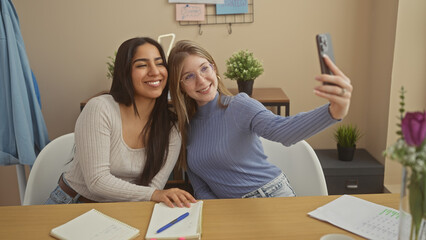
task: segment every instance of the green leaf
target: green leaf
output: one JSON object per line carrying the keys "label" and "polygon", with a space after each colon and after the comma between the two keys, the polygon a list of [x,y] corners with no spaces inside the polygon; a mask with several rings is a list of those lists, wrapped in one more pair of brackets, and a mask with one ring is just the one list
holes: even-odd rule
{"label": "green leaf", "polygon": [[362,136],[362,135],[360,131],[356,125],[348,124],[346,125],[341,125],[335,130],[334,135],[335,140],[337,144],[343,147],[354,147],[358,141]]}
{"label": "green leaf", "polygon": [[263,67],[260,61],[253,57],[253,53],[252,53],[247,50],[242,50],[235,53],[226,61],[226,65],[227,69],[224,73],[224,76],[229,79],[236,80],[241,80],[245,81],[249,80],[253,80],[260,76],[264,71]]}
{"label": "green leaf", "polygon": [[115,63],[115,59],[117,52],[118,51],[115,51],[113,56],[110,56],[106,57],[110,60],[107,62],[106,61],[107,66],[107,70],[108,70],[106,75],[108,79],[112,79],[113,77],[114,67]]}

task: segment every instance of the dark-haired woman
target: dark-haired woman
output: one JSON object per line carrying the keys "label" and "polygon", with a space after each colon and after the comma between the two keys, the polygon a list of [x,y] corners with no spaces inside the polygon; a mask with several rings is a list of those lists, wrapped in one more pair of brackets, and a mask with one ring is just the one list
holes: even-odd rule
{"label": "dark-haired woman", "polygon": [[78,118],[75,129],[75,155],[69,170],[64,173],[59,180],[58,186],[51,194],[46,204],[94,202],[129,201],[148,201],[163,202],[171,207],[175,204],[180,207],[187,206],[196,200],[187,192],[176,188],[163,190],[167,180],[178,159],[181,146],[181,137],[175,125],[176,119],[175,115],[169,111],[167,104],[168,82],[168,74],[165,56],[162,48],[156,41],[149,38],[133,38],[122,43],[117,52],[112,84],[110,94],[98,96],[89,101]]}

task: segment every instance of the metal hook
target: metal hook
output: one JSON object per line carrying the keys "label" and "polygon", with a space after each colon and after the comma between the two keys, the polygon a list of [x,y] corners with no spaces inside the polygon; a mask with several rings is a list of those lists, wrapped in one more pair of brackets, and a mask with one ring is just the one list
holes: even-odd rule
{"label": "metal hook", "polygon": [[199,35],[202,35],[203,31],[201,29],[201,24],[199,24]]}
{"label": "metal hook", "polygon": [[228,34],[232,34],[232,25],[233,24],[229,23],[228,30]]}

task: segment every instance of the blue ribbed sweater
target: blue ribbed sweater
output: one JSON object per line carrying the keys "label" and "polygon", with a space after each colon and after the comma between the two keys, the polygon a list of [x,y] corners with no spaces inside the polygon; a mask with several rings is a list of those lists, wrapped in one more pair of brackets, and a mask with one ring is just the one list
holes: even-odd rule
{"label": "blue ribbed sweater", "polygon": [[259,136],[274,141],[280,142],[284,145],[288,146],[313,135],[337,122],[330,115],[327,104],[311,111],[288,117],[277,116],[267,109],[259,102],[251,98],[243,92],[233,97],[222,95],[221,100],[227,107],[222,109],[218,104],[218,93],[214,100],[198,108],[197,112],[190,122],[188,133],[187,154],[188,168],[187,172],[197,198],[202,199],[225,198],[239,198],[248,193],[257,189],[276,178],[282,172],[279,168],[269,163],[262,147]]}

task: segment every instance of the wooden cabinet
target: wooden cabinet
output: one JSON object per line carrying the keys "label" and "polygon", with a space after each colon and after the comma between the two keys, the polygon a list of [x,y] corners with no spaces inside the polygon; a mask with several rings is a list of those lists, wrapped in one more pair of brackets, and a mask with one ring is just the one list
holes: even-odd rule
{"label": "wooden cabinet", "polygon": [[338,160],[337,154],[337,150],[333,149],[328,149],[324,150],[315,150],[316,153],[321,163],[326,180],[329,195],[352,194],[383,193],[384,166],[380,163],[370,154],[364,149],[357,149],[353,161],[344,161]]}

